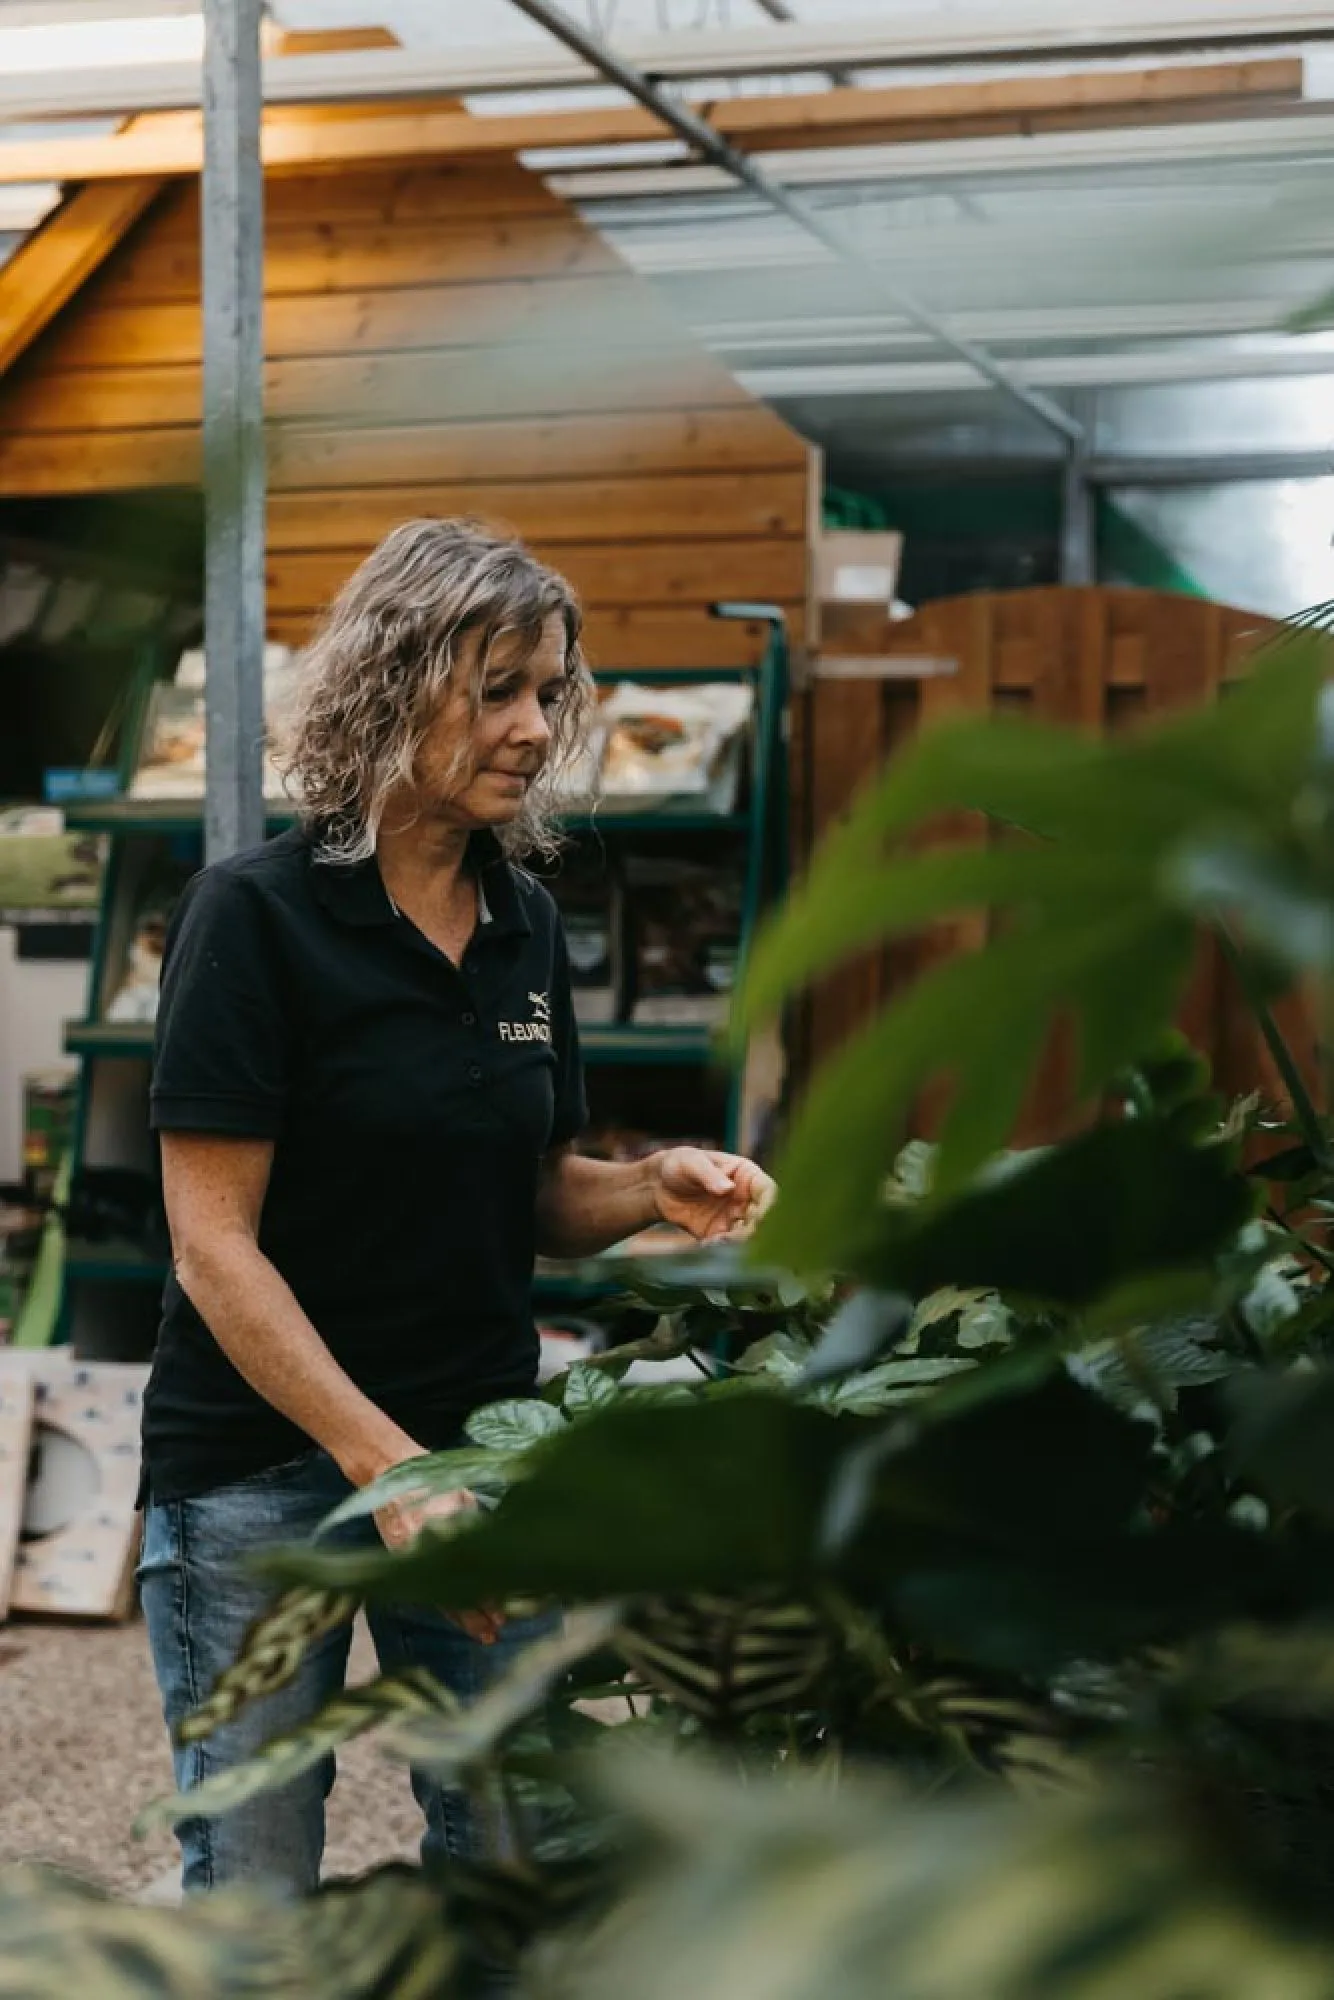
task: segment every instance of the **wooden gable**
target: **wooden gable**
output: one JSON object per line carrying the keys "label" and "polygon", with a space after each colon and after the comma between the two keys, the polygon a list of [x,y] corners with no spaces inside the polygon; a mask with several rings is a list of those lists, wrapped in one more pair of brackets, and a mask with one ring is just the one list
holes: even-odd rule
{"label": "wooden gable", "polygon": [[[707,605],[723,597],[779,602],[802,636],[815,453],[698,346],[590,227],[515,162],[492,160],[270,178],[266,193],[266,409],[269,468],[269,632],[298,642],[339,582],[392,524],[417,513],[467,513],[512,527],[570,576],[585,599],[594,662],[638,669],[730,664],[758,656],[763,628],[713,622]],[[0,499],[198,485],[200,476],[200,285],[197,181],[171,185],[0,385]]]}

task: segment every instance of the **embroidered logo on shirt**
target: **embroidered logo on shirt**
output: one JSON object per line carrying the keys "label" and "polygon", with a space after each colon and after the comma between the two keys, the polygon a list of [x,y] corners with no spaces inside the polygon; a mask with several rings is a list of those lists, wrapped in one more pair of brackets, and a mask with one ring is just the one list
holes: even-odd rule
{"label": "embroidered logo on shirt", "polygon": [[500,1039],[511,1042],[524,1042],[539,1041],[550,1043],[552,1039],[550,1020],[550,998],[548,993],[530,991],[528,995],[534,1018],[526,1022],[501,1021],[497,1025]]}

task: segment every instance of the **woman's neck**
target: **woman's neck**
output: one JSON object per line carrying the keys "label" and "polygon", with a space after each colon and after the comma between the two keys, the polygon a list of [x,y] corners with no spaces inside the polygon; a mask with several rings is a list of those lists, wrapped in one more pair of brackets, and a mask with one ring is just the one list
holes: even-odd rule
{"label": "woman's neck", "polygon": [[393,902],[406,908],[424,899],[447,898],[462,873],[469,840],[468,830],[421,821],[401,829],[381,829],[377,839],[376,856],[382,880]]}

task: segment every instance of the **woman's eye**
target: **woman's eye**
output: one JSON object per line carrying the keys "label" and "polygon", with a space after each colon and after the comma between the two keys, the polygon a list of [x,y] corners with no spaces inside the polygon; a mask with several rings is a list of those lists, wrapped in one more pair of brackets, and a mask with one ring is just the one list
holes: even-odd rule
{"label": "woman's eye", "polygon": [[516,689],[512,683],[487,684],[484,690],[484,700],[491,705],[501,705],[513,698]]}

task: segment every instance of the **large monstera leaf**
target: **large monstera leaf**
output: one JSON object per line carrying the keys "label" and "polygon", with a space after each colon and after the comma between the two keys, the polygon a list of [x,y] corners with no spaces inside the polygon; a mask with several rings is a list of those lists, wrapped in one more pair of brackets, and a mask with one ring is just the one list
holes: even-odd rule
{"label": "large monstera leaf", "polygon": [[[739,1035],[771,1015],[792,995],[851,954],[966,912],[990,912],[997,928],[989,949],[939,961],[822,1069],[807,1096],[777,1170],[782,1195],[759,1233],[756,1256],[803,1271],[848,1270],[884,1282],[868,1259],[885,1219],[883,1191],[919,1091],[934,1080],[951,1086],[929,1202],[941,1206],[1007,1141],[1052,1024],[1066,1020],[1076,1029],[1071,1104],[1091,1105],[1114,1078],[1150,1051],[1174,1017],[1200,922],[1226,913],[1242,934],[1296,973],[1332,933],[1318,920],[1322,878],[1312,797],[1327,782],[1318,704],[1331,653],[1326,634],[1296,632],[1222,702],[1143,732],[1101,742],[1007,718],[964,721],[929,734],[899,760],[818,853],[805,883],[756,946],[736,1014]],[[965,809],[993,820],[991,843],[962,849],[912,842],[940,816]]]}

